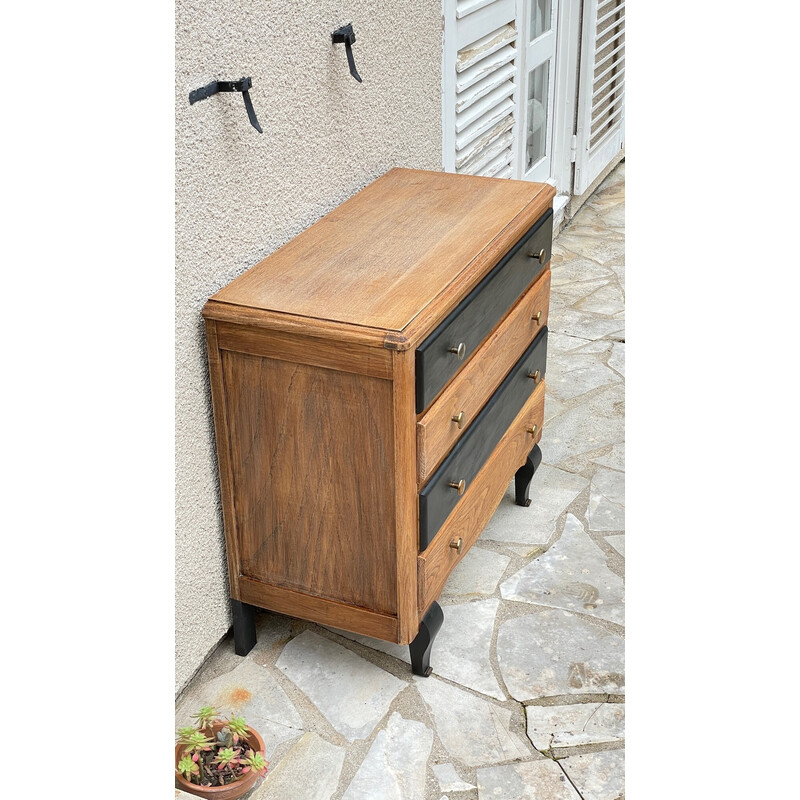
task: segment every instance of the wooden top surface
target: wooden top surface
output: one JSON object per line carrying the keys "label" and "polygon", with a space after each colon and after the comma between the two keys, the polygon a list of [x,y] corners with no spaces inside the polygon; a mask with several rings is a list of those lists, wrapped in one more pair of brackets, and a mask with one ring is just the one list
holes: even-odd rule
{"label": "wooden top surface", "polygon": [[203,313],[207,317],[296,330],[333,337],[344,326],[350,329],[347,337],[404,350],[425,334],[472,288],[551,203],[556,190],[545,184],[395,168],[350,198],[291,241],[212,296]]}

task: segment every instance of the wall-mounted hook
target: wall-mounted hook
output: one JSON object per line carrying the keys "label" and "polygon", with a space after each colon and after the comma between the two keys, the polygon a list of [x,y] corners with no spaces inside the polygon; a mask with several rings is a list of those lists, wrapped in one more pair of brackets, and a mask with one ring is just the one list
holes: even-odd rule
{"label": "wall-mounted hook", "polygon": [[344,43],[349,67],[350,74],[359,82],[363,81],[356,69],[351,46],[355,43],[356,39],[352,24],[348,24],[335,30],[332,34],[332,39],[333,43]]}
{"label": "wall-mounted hook", "polygon": [[252,86],[252,79],[249,77],[244,77],[237,81],[215,81],[201,88],[194,90],[189,93],[189,99],[190,105],[207,98],[219,92],[242,92],[245,105],[250,123],[259,133],[263,133],[262,129],[257,119],[251,99],[249,95],[249,90]]}

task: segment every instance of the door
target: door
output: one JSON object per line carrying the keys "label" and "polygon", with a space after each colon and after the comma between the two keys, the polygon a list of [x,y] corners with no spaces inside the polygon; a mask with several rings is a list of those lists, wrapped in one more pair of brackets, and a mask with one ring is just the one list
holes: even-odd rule
{"label": "door", "polygon": [[624,146],[625,0],[585,0],[582,27],[578,111],[577,117],[575,170],[573,194],[582,195]]}
{"label": "door", "polygon": [[443,74],[443,166],[447,172],[495,177],[515,177],[516,149],[518,118],[519,76],[516,13],[518,0],[443,0],[444,23]]}
{"label": "door", "polygon": [[551,178],[552,169],[553,117],[555,79],[556,75],[556,38],[558,7],[558,0],[522,0],[519,46],[522,51],[521,106],[517,172],[523,180],[543,182]]}

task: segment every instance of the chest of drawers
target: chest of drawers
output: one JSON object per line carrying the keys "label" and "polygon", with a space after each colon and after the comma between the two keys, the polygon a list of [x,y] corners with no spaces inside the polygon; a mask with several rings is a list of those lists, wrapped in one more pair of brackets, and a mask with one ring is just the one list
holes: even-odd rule
{"label": "chest of drawers", "polygon": [[517,504],[526,505],[529,483],[539,462],[544,406],[553,191],[549,185],[394,168],[209,299],[204,309],[236,652],[245,655],[255,643],[254,608],[262,608],[409,646],[414,673],[427,675],[432,644],[444,618],[437,600],[448,576],[477,538],[515,476]]}

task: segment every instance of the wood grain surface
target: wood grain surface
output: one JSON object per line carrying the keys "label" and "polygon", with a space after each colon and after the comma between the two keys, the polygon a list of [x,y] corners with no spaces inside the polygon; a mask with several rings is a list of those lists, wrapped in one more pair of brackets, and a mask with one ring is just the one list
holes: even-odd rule
{"label": "wood grain surface", "polygon": [[221,349],[269,357],[291,362],[300,363],[387,379],[392,378],[392,353],[386,350],[347,342],[334,342],[324,339],[285,332],[221,322],[217,324],[218,345]]}
{"label": "wood grain surface", "polygon": [[223,309],[231,320],[231,306],[270,313],[270,323],[280,327],[279,315],[286,315],[293,328],[300,317],[307,319],[308,333],[326,336],[341,326],[364,328],[364,341],[374,341],[376,330],[386,333],[385,344],[392,349],[406,349],[414,345],[404,330],[412,324],[415,342],[472,288],[551,203],[554,190],[550,185],[394,168],[318,221],[314,225],[215,294],[203,312],[210,317]]}
{"label": "wood grain surface", "polygon": [[274,586],[246,577],[240,577],[241,600],[250,604],[284,614],[391,642],[398,642],[398,622],[395,616],[381,614],[365,609],[281,587]]}
{"label": "wood grain surface", "polygon": [[416,488],[416,457],[414,392],[415,370],[413,351],[393,352],[393,369],[394,439],[395,444],[394,463],[395,527],[395,549],[397,561],[397,583],[399,638],[400,643],[407,644],[418,634],[418,625],[416,598],[417,563],[418,549],[418,506]]}
{"label": "wood grain surface", "polygon": [[[508,372],[538,333],[548,322],[551,273],[548,268],[488,338],[474,356],[442,393],[417,423],[417,457],[418,482],[420,489],[464,433]],[[461,427],[452,419],[464,414]],[[537,321],[532,318],[540,311],[542,317]]]}
{"label": "wood grain surface", "polygon": [[[432,602],[438,598],[451,571],[463,557],[481,533],[502,499],[517,469],[523,465],[532,448],[541,439],[544,414],[545,381],[542,381],[529,399],[458,504],[428,547],[418,558],[418,606],[420,619]],[[462,539],[461,553],[450,547],[450,543]],[[537,432],[533,437],[527,431],[533,424],[537,424]],[[519,514],[529,513],[527,509],[519,507]]]}
{"label": "wood grain surface", "polygon": [[397,614],[397,566],[395,557],[394,428],[392,382],[371,377],[222,350],[222,368],[226,393],[238,554],[240,575],[259,581],[386,614]]}
{"label": "wood grain surface", "polygon": [[207,348],[217,455],[224,529],[226,545],[230,598],[240,600],[238,580],[239,576],[239,556],[233,486],[234,478],[231,463],[226,393],[223,378],[221,355],[218,345],[216,321],[208,318],[205,322]]}

